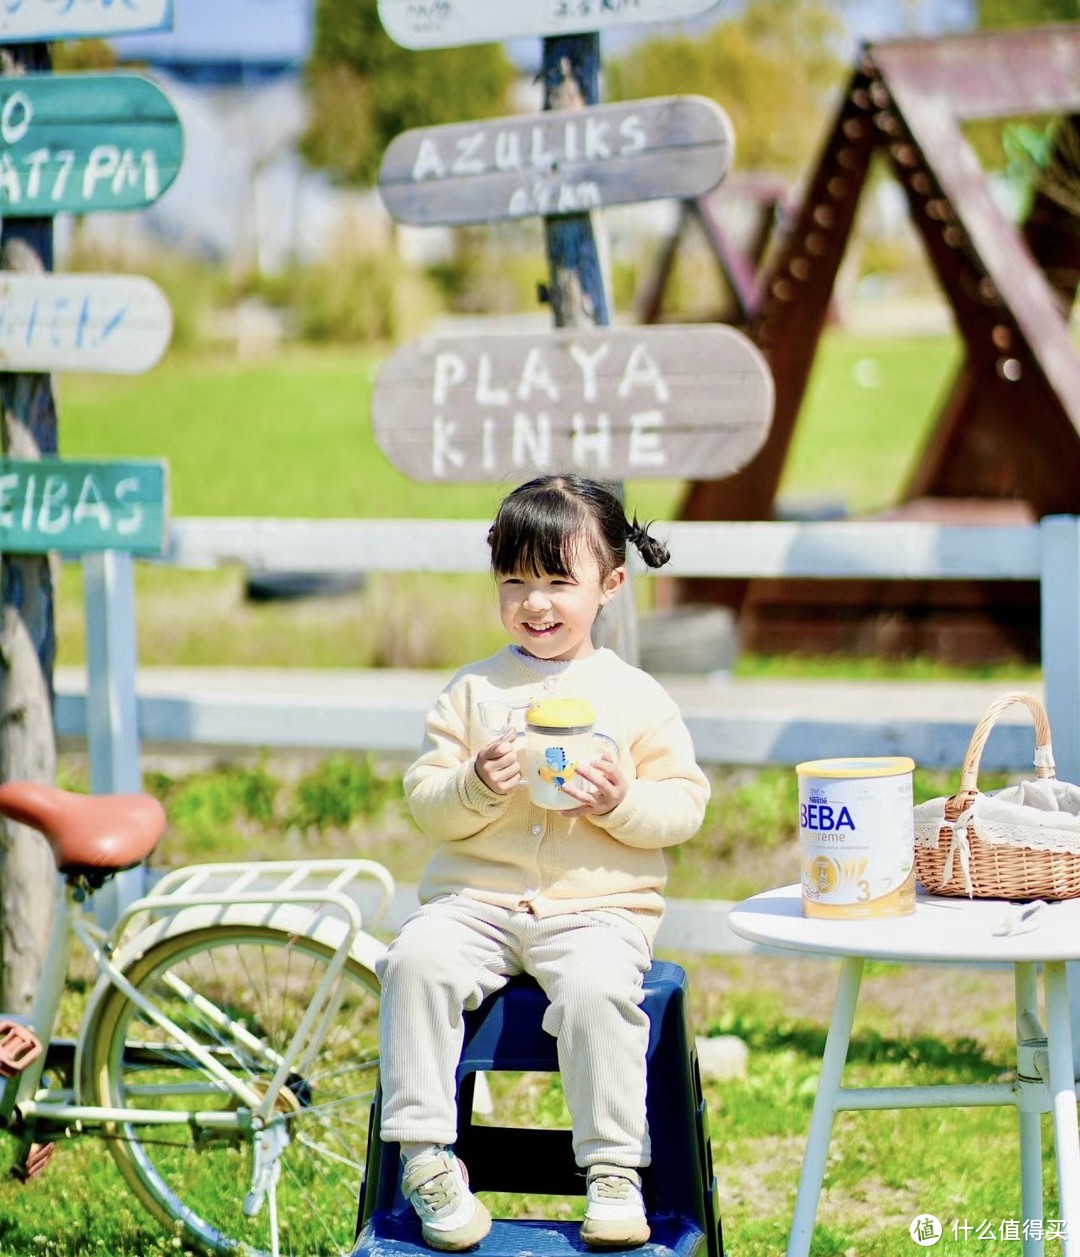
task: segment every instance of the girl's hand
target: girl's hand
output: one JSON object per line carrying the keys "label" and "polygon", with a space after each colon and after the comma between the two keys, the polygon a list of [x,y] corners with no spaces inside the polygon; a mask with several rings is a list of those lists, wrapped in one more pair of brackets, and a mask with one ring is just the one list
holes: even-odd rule
{"label": "girl's hand", "polygon": [[589,790],[580,786],[568,784],[562,787],[562,792],[579,803],[579,807],[562,811],[562,815],[569,818],[584,815],[603,815],[613,810],[626,796],[629,786],[628,779],[610,759],[602,758],[590,764],[580,764],[576,774],[595,789]]}
{"label": "girl's hand", "polygon": [[476,774],[488,789],[499,795],[509,795],[518,785],[522,779],[519,761],[513,745],[516,734],[512,728],[508,734],[485,747],[477,753],[474,763]]}

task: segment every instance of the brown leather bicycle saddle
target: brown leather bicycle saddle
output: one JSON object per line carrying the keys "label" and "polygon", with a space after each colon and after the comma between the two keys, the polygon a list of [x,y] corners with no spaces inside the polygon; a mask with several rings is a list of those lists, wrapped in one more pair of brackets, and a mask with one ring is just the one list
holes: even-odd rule
{"label": "brown leather bicycle saddle", "polygon": [[166,817],[161,804],[153,797],[143,793],[87,795],[36,782],[14,781],[0,785],[0,814],[40,831],[50,845],[59,871],[66,875],[83,872],[105,874],[135,866],[154,849],[164,832]]}

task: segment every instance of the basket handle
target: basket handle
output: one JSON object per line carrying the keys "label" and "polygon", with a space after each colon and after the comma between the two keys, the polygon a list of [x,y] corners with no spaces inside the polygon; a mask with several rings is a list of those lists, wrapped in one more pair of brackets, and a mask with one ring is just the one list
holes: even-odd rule
{"label": "basket handle", "polygon": [[1054,779],[1056,775],[1051,745],[1051,735],[1048,717],[1042,702],[1034,695],[1026,692],[1014,691],[1005,694],[993,702],[980,719],[974,730],[966,753],[961,772],[960,793],[969,795],[973,798],[977,791],[977,773],[985,744],[997,718],[1005,709],[1014,704],[1021,703],[1027,707],[1035,722],[1035,758],[1036,776],[1041,779]]}

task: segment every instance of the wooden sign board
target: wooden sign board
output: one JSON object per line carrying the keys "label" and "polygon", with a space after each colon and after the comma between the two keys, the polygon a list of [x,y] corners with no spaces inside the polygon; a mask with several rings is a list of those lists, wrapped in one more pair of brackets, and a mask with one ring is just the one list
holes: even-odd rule
{"label": "wooden sign board", "polygon": [[82,39],[140,32],[170,30],[173,24],[172,0],[8,0],[0,8],[0,43]]}
{"label": "wooden sign board", "polygon": [[667,197],[683,200],[701,196],[717,185],[728,171],[734,140],[731,123],[722,109],[706,97],[678,96],[412,130],[398,135],[385,152],[379,176],[380,193],[389,212],[397,221],[418,225],[456,225],[493,220],[587,212],[591,209]]}
{"label": "wooden sign board", "polygon": [[0,78],[0,213],[3,217],[48,216],[56,213],[138,209],[153,203],[178,175],[184,141],[180,122],[166,95],[149,80],[130,74],[71,74]]}
{"label": "wooden sign board", "polygon": [[71,461],[52,456],[35,460],[0,459],[0,550],[9,553],[42,553],[54,550],[68,555],[111,549],[147,555],[162,553],[167,515],[167,482],[164,461]]}
{"label": "wooden sign board", "polygon": [[746,464],[763,445],[772,417],[774,388],[768,365],[754,344],[745,335],[726,325],[670,326],[564,329],[538,334],[493,334],[429,338],[398,349],[379,370],[371,403],[376,441],[393,464],[414,479],[427,482],[490,481],[564,471],[617,479],[727,476]]}
{"label": "wooden sign board", "polygon": [[52,274],[32,275],[0,271],[0,371],[79,371],[128,374],[143,372],[156,364],[169,344],[172,327],[171,309],[163,293],[151,280],[142,277],[78,274]]}
{"label": "wooden sign board", "polygon": [[718,6],[720,0],[378,0],[378,12],[384,29],[395,42],[407,48],[424,49],[499,41],[528,36],[554,36],[593,32],[642,23],[674,21],[698,16]]}

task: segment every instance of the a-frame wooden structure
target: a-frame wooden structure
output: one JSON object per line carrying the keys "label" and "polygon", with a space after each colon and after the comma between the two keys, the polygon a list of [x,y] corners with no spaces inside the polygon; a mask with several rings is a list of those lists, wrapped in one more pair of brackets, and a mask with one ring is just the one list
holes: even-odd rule
{"label": "a-frame wooden structure", "polygon": [[[873,44],[863,50],[796,218],[764,264],[745,326],[770,361],[776,384],[776,411],[767,444],[748,466],[728,480],[694,482],[683,505],[685,519],[770,519],[784,462],[873,154],[885,154],[908,199],[911,216],[950,305],[967,353],[904,495],[904,510],[920,517],[1014,520],[1059,512],[1080,513],[1080,359],[1067,322],[1080,274],[1080,168],[1080,28],[1078,24],[950,38]],[[918,630],[957,612],[975,652],[1035,654],[1039,646],[1035,591],[938,585],[922,592],[922,607],[912,605],[912,588],[892,590],[875,582],[778,585],[714,582],[707,596],[740,609],[745,639],[764,648],[783,649],[815,643],[833,648],[935,649],[941,643]],[[976,118],[1057,116],[1060,163],[1073,183],[1071,205],[1050,186],[1040,191],[1022,229],[1002,214],[959,124]],[[884,642],[866,627],[875,613],[890,625]],[[897,617],[907,613],[911,632],[896,632]],[[701,600],[701,583],[682,595]],[[872,417],[868,415],[866,440],[874,441]]]}

